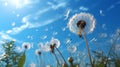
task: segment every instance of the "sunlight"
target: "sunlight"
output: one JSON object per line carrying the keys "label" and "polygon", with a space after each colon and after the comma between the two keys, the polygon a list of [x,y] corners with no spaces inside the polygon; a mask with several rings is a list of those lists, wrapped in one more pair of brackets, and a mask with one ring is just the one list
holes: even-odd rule
{"label": "sunlight", "polygon": [[12,0],[11,3],[11,4],[17,8],[23,8],[23,7],[28,5],[30,2],[29,0]]}

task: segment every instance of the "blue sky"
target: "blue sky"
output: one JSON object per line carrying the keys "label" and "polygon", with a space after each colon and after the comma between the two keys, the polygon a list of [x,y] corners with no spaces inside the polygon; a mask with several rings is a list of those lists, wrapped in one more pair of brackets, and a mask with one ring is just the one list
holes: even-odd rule
{"label": "blue sky", "polygon": [[[27,53],[28,59],[27,57],[28,62],[26,63],[30,63],[35,61],[37,61],[29,58],[33,57],[35,58],[34,54],[33,56],[35,49],[39,48],[38,47],[38,43],[41,42],[46,43],[44,42],[51,41],[49,40],[53,37],[59,39],[61,43],[60,48],[59,48],[63,53],[66,59],[69,55],[66,49],[67,49],[65,42],[69,40],[70,39],[72,40],[70,44],[76,44],[78,50],[82,51],[85,49],[85,45],[80,45],[83,44],[83,40],[78,37],[77,35],[70,32],[67,26],[67,24],[69,21],[70,17],[77,13],[84,12],[92,14],[95,17],[96,21],[96,25],[95,29],[92,33],[87,35],[88,41],[89,39],[89,44],[92,50],[96,50],[98,46],[94,45],[94,41],[98,41],[96,42],[100,44],[103,42],[105,42],[101,45],[98,45],[104,50],[106,50],[108,45],[107,45],[110,40],[111,35],[113,35],[117,29],[120,29],[120,20],[119,22],[120,16],[120,0],[73,0],[75,1],[67,0],[59,0],[61,1],[55,0],[48,0],[50,1],[44,0],[20,0],[0,0],[0,43],[3,43],[4,40],[16,40],[16,44],[21,47],[22,43],[25,42],[29,42],[33,44],[33,48],[27,51]],[[52,57],[48,55],[48,59]],[[103,49],[103,46],[107,46],[105,47]]]}

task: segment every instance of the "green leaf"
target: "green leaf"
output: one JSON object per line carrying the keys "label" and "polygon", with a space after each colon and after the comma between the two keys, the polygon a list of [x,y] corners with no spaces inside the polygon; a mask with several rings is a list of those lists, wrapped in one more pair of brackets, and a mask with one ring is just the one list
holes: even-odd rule
{"label": "green leaf", "polygon": [[79,66],[80,67],[79,64],[74,64],[70,67],[75,67]]}
{"label": "green leaf", "polygon": [[120,67],[120,62],[118,61],[116,61],[115,65],[117,66],[115,67]]}
{"label": "green leaf", "polygon": [[98,63],[100,64],[96,64],[96,67],[104,67],[106,65],[102,63]]}
{"label": "green leaf", "polygon": [[25,62],[26,58],[26,56],[25,51],[24,53],[21,57],[18,63],[18,67],[24,67]]}

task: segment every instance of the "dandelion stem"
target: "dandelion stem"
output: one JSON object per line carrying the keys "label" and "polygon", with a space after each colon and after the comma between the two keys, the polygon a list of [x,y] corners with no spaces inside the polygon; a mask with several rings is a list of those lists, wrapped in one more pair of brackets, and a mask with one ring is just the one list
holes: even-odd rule
{"label": "dandelion stem", "polygon": [[37,56],[36,56],[38,67],[40,67],[39,61],[39,57]]}
{"label": "dandelion stem", "polygon": [[66,62],[62,54],[57,47],[56,49],[59,53],[63,59],[65,63],[66,63]]}
{"label": "dandelion stem", "polygon": [[86,36],[86,33],[84,31],[84,39],[86,42],[86,46],[88,51],[88,55],[90,60],[90,62],[92,66],[93,67],[95,67],[93,63],[92,62],[91,54],[90,53],[90,49],[88,43]]}
{"label": "dandelion stem", "polygon": [[42,66],[42,57],[40,55],[39,58],[40,67]]}
{"label": "dandelion stem", "polygon": [[55,56],[55,57],[58,64],[60,65],[59,61],[55,53],[52,54]]}

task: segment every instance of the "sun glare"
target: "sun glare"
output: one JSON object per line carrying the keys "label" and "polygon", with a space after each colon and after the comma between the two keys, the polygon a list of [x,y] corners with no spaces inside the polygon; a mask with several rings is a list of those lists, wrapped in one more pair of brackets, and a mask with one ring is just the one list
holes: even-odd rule
{"label": "sun glare", "polygon": [[11,4],[17,8],[21,8],[28,5],[30,2],[29,0],[11,0],[11,2],[10,0]]}

